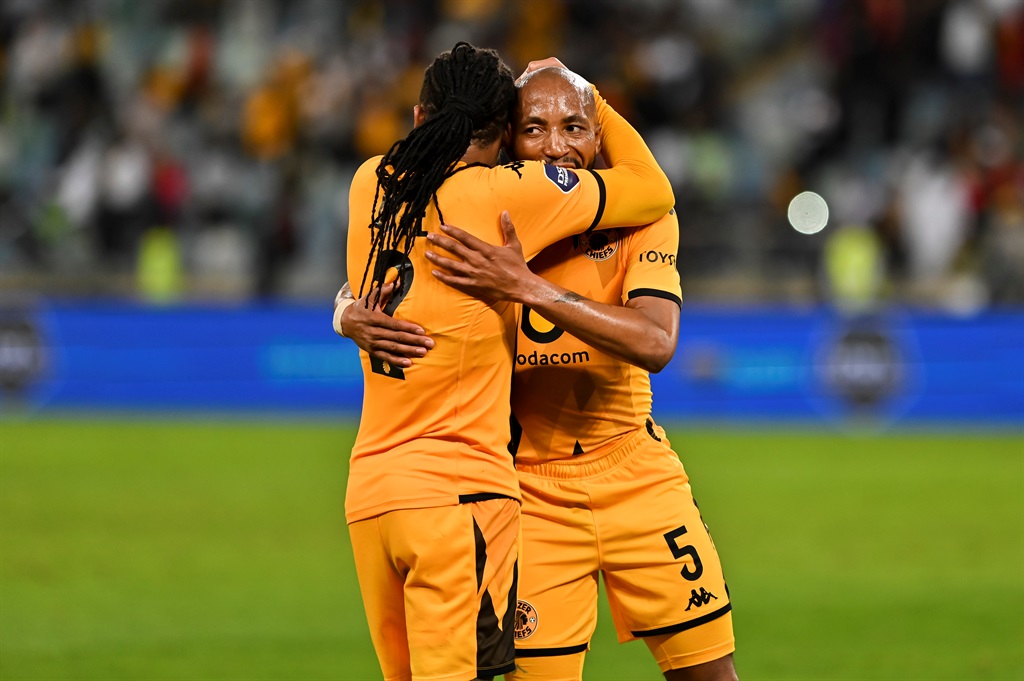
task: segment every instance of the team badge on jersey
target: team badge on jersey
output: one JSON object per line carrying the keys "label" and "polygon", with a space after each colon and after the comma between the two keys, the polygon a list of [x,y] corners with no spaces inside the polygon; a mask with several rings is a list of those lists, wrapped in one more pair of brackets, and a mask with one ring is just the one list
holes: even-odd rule
{"label": "team badge on jersey", "polygon": [[544,171],[547,177],[564,193],[568,193],[574,189],[579,183],[579,177],[575,172],[569,169],[558,166],[550,165],[544,165]]}
{"label": "team badge on jersey", "polygon": [[618,243],[618,232],[614,229],[608,229],[578,235],[578,246],[581,252],[588,258],[594,261],[603,261],[608,259],[617,251]]}
{"label": "team badge on jersey", "polygon": [[538,615],[536,610],[528,601],[518,600],[517,605],[514,634],[515,640],[522,640],[528,638],[537,630],[539,623]]}

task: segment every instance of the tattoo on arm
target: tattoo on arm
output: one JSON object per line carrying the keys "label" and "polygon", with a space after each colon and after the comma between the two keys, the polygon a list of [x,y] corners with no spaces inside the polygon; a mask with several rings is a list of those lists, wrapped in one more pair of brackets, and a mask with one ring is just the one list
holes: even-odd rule
{"label": "tattoo on arm", "polygon": [[553,302],[558,303],[571,303],[578,302],[584,300],[584,297],[572,291],[569,291],[559,297]]}

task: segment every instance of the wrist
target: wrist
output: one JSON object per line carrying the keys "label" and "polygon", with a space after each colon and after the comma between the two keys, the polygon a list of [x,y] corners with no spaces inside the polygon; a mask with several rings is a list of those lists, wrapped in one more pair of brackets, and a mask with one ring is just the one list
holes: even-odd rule
{"label": "wrist", "polygon": [[521,295],[518,296],[517,302],[532,308],[538,308],[552,302],[559,294],[560,288],[537,275],[534,275],[521,289]]}
{"label": "wrist", "polygon": [[351,298],[347,298],[340,301],[334,312],[333,324],[335,332],[342,337],[347,337],[344,332],[342,323],[345,310],[357,301]]}

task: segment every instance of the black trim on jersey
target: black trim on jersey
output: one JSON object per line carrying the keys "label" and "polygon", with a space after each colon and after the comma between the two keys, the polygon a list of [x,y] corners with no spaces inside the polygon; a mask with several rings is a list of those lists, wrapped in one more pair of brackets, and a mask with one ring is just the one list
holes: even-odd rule
{"label": "black trim on jersey", "polygon": [[674,302],[681,307],[683,301],[679,297],[672,293],[657,289],[647,288],[638,288],[629,292],[627,296],[627,300],[631,300],[638,297],[650,296],[668,300]]}
{"label": "black trim on jersey", "polygon": [[731,602],[720,608],[720,609],[686,622],[646,631],[631,631],[632,635],[639,638],[680,632],[688,630],[707,623],[720,617],[731,611]]}
{"label": "black trim on jersey", "polygon": [[523,649],[519,648],[516,649],[516,657],[549,657],[574,654],[588,650],[589,643],[580,644],[580,645],[555,648]]}
{"label": "black trim on jersey", "polygon": [[[646,427],[647,431],[651,438],[658,442],[662,441],[660,437],[656,433],[654,430],[654,422],[649,416],[646,421]],[[696,506],[696,500],[695,503]]]}
{"label": "black trim on jersey", "polygon": [[507,495],[499,493],[475,493],[473,494],[469,494],[459,495],[458,500],[458,504],[472,503],[497,499],[513,499]]}
{"label": "black trim on jersey", "polygon": [[586,231],[586,234],[594,230],[598,225],[603,216],[606,203],[606,188],[603,180],[597,172],[591,172],[597,183],[599,191],[599,201],[596,215],[591,225]]}
{"label": "black trim on jersey", "polygon": [[522,426],[514,414],[510,414],[510,440],[507,446],[508,451],[512,456],[514,460],[519,448],[523,431]]}

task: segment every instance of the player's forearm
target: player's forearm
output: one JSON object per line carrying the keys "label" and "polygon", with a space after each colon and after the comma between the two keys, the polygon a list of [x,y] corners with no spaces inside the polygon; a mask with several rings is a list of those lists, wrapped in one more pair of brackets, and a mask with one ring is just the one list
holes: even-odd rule
{"label": "player's forearm", "polygon": [[657,373],[667,365],[674,353],[676,339],[640,310],[595,302],[562,287],[538,277],[539,282],[532,282],[519,301],[550,322],[591,346],[609,355],[653,373]]}
{"label": "player's forearm", "polygon": [[674,206],[675,201],[671,184],[639,133],[598,94],[595,88],[597,113],[602,129],[602,154],[611,169],[598,171],[606,186],[606,202],[602,224],[646,224],[661,218]]}

